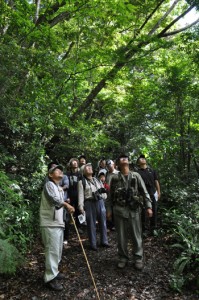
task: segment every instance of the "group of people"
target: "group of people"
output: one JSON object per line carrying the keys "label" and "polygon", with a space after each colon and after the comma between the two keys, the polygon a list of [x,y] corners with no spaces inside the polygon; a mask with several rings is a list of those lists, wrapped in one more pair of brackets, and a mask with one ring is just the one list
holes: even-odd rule
{"label": "group of people", "polygon": [[[73,214],[77,228],[81,234],[81,225],[78,217],[80,214],[85,215],[88,238],[91,251],[97,251],[99,246],[107,248],[110,247],[108,240],[107,227],[111,230],[116,229],[117,236],[118,259],[117,268],[124,269],[129,260],[128,251],[128,237],[129,231],[133,245],[134,265],[136,269],[141,270],[144,264],[143,255],[143,233],[147,219],[151,218],[150,227],[151,231],[157,227],[157,201],[160,197],[160,186],[156,172],[148,166],[144,155],[140,155],[137,160],[136,169],[132,170],[129,160],[128,155],[122,153],[115,162],[110,159],[106,160],[104,157],[99,160],[97,168],[94,170],[92,164],[87,162],[84,155],[78,158],[71,158],[68,164],[66,174],[63,173],[63,167],[53,162],[48,165],[48,172],[42,193],[40,209],[40,223],[43,243],[45,248],[45,269],[44,282],[52,289],[58,291],[64,289],[59,280],[65,278],[63,274],[59,272],[59,264],[61,260],[64,239],[68,240],[69,236],[69,225],[70,215]],[[97,231],[96,224],[98,224],[100,235],[100,243],[97,242]]]}

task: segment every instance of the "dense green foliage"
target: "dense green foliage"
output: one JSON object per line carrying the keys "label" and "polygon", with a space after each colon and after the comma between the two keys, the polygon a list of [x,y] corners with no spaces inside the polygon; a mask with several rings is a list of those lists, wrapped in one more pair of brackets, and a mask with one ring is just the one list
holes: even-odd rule
{"label": "dense green foliage", "polygon": [[[0,134],[1,143],[0,148],[1,157],[0,168],[0,192],[1,198],[0,209],[1,219],[0,224],[2,240],[12,244],[22,252],[29,246],[34,234],[38,229],[38,211],[40,194],[47,163],[51,160],[56,160],[64,165],[73,156],[85,153],[88,159],[95,164],[101,156],[114,159],[122,151],[128,152],[133,163],[141,152],[147,156],[149,163],[159,171],[163,194],[162,201],[166,203],[165,220],[169,219],[168,225],[178,242],[183,247],[182,254],[176,264],[175,278],[193,273],[194,281],[198,268],[198,257],[196,253],[198,246],[198,234],[196,230],[198,197],[193,197],[193,189],[198,196],[198,185],[194,183],[199,173],[199,127],[198,76],[199,62],[198,45],[199,29],[196,21],[188,27],[179,22],[192,8],[198,8],[199,1],[161,1],[155,0],[138,1],[124,0],[36,1],[16,0],[0,2],[1,13],[0,26],[1,43],[0,52],[0,89],[1,97]],[[187,278],[178,281],[172,286],[180,290]],[[21,188],[17,192],[13,190],[13,184]],[[12,273],[15,269],[14,264],[12,269],[8,268]],[[6,248],[2,243],[1,250]]]}
{"label": "dense green foliage", "polygon": [[193,180],[192,184],[179,188],[179,185],[171,187],[169,192],[167,195],[167,203],[162,204],[162,212],[164,216],[164,223],[162,227],[165,234],[165,231],[171,235],[173,243],[171,247],[179,250],[179,255],[174,264],[174,272],[171,278],[171,287],[176,290],[180,291],[184,285],[197,287],[197,291],[199,292],[199,284],[198,280],[199,268],[199,238],[198,234],[199,228],[199,205],[198,182]]}

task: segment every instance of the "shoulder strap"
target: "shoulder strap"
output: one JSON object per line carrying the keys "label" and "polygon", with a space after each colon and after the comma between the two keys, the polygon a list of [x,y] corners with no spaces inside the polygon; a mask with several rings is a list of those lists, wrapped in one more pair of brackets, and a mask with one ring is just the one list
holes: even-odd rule
{"label": "shoulder strap", "polygon": [[100,184],[101,187],[101,182],[95,177],[93,177],[94,182]]}
{"label": "shoulder strap", "polygon": [[85,191],[86,183],[86,179],[83,175],[82,178],[82,182],[83,188]]}

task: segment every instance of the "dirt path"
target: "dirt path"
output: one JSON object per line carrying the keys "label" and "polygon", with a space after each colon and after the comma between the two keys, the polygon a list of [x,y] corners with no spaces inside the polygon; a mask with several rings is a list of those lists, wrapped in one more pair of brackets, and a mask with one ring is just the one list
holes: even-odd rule
{"label": "dirt path", "polygon": [[[116,233],[112,231],[108,233],[111,246],[109,249],[99,248],[98,252],[89,251],[85,227],[84,232],[81,236],[85,249],[101,300],[163,300],[195,300],[199,298],[194,293],[194,291],[185,290],[182,295],[175,293],[170,289],[169,282],[174,257],[165,239],[151,237],[144,240],[145,254],[145,266],[143,271],[136,271],[131,260],[125,270],[118,270],[116,266],[117,257],[116,238]],[[14,276],[7,278],[0,276],[0,299],[19,300],[25,300],[29,299],[34,300],[44,299],[55,300],[97,299],[93,284],[82,250],[73,227],[72,227],[70,243],[63,249],[63,259],[61,265],[61,271],[66,274],[66,278],[63,282],[64,290],[60,292],[55,292],[48,289],[43,282],[44,259],[43,248],[39,239],[35,245],[33,251],[29,254],[26,262],[23,268]],[[129,245],[130,250],[132,245]]]}

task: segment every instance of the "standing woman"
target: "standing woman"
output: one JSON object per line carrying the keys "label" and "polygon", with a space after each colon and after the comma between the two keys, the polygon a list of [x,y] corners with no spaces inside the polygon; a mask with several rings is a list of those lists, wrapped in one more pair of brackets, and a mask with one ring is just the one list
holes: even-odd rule
{"label": "standing woman", "polygon": [[90,244],[90,249],[96,251],[97,251],[96,223],[98,220],[100,231],[100,245],[103,247],[109,247],[107,236],[106,217],[106,211],[104,201],[107,197],[106,191],[102,183],[93,176],[93,172],[92,165],[88,163],[81,167],[82,176],[82,180],[78,181],[78,205],[79,209],[82,214],[86,213],[87,228],[88,232],[88,236]]}

